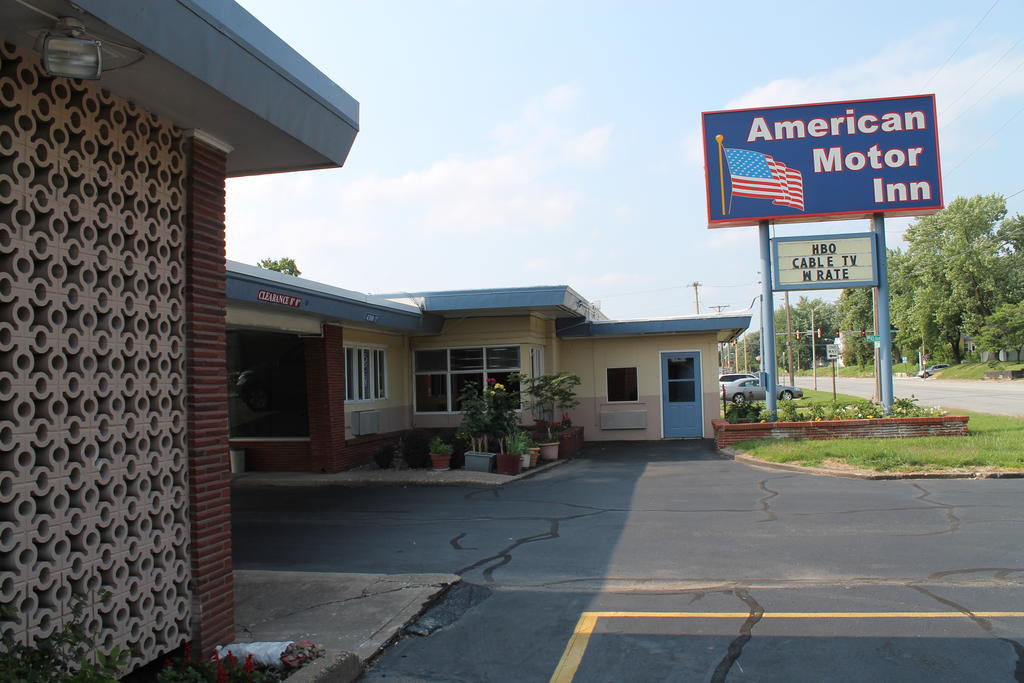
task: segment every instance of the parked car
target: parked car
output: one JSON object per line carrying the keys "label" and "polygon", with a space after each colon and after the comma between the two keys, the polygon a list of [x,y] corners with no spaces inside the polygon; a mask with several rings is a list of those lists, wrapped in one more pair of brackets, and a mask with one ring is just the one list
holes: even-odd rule
{"label": "parked car", "polygon": [[[758,401],[765,400],[765,389],[756,378],[743,378],[727,383],[722,386],[723,399],[735,403],[741,403],[749,401]],[[782,400],[787,400],[803,397],[803,392],[799,387],[784,385],[776,385],[777,397]]]}
{"label": "parked car", "polygon": [[942,369],[949,367],[949,364],[934,364],[919,372],[917,376],[921,378],[926,378],[931,376],[935,374]]}
{"label": "parked car", "polygon": [[756,379],[755,374],[745,373],[729,373],[720,375],[718,379],[720,386],[721,387],[728,383],[741,379]]}

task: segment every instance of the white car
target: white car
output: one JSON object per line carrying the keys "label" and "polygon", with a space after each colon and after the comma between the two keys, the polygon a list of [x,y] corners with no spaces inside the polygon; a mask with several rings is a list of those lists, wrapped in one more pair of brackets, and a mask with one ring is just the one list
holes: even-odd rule
{"label": "white car", "polygon": [[725,384],[742,379],[756,379],[755,374],[745,373],[730,373],[719,375],[718,380],[720,385],[720,389],[725,386]]}

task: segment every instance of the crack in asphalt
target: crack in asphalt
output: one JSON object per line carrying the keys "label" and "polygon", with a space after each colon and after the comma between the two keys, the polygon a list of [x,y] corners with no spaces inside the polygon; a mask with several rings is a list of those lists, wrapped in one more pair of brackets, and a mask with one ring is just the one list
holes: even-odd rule
{"label": "crack in asphalt", "polygon": [[955,609],[968,617],[991,637],[1010,645],[1017,657],[1014,673],[1017,683],[1024,683],[1024,645],[1015,640],[997,635],[991,622],[987,619],[978,616],[967,608],[951,600],[941,597],[926,589],[916,585],[908,585],[908,587],[944,605]]}
{"label": "crack in asphalt", "polygon": [[758,504],[760,507],[760,511],[766,515],[765,519],[758,520],[758,523],[777,521],[778,519],[777,515],[771,510],[769,501],[773,498],[779,496],[780,492],[767,488],[767,482],[776,479],[782,479],[791,478],[794,474],[789,476],[767,478],[758,482],[758,487],[769,495],[763,497],[758,500]]}
{"label": "crack in asphalt", "polygon": [[990,573],[996,578],[1007,580],[1009,575],[1011,574],[1024,572],[1024,568],[988,567],[983,568],[971,568],[950,570],[946,570],[930,574],[927,578],[930,580],[943,580],[952,575],[962,574],[985,573]]}
{"label": "crack in asphalt", "polygon": [[740,628],[739,635],[729,644],[726,654],[716,667],[710,679],[711,683],[724,683],[733,665],[737,663],[744,647],[751,638],[752,629],[762,618],[765,610],[745,589],[737,589],[731,592],[748,606],[749,614]]}
{"label": "crack in asphalt", "polygon": [[452,547],[457,550],[474,550],[479,549],[476,547],[469,547],[460,545],[460,540],[468,534],[466,532],[462,532],[450,540],[449,542]]}
{"label": "crack in asphalt", "polygon": [[[513,551],[525,544],[547,540],[559,539],[559,529],[562,522],[603,514],[603,510],[560,518],[546,518],[550,525],[547,531],[516,539],[512,543],[493,554],[453,572],[461,576],[467,572],[483,567],[483,576],[487,583],[493,583],[493,574],[495,570],[511,562]],[[492,566],[484,566],[494,562]]]}
{"label": "crack in asphalt", "polygon": [[931,503],[944,510],[950,526],[946,529],[938,531],[913,534],[897,534],[895,535],[912,537],[940,535],[948,533],[952,533],[960,529],[962,522],[955,512],[957,506],[941,502],[933,499],[929,500],[932,493],[917,483],[913,483],[912,486],[920,491],[921,495],[915,496],[915,500]]}

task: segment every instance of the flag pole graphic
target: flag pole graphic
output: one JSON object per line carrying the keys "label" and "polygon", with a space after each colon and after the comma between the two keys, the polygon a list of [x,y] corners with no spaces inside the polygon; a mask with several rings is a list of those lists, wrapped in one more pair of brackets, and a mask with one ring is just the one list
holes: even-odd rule
{"label": "flag pole graphic", "polygon": [[720,181],[720,192],[722,212],[723,216],[727,215],[727,212],[725,203],[723,153],[723,146],[724,136],[721,134],[717,134],[715,138],[718,148],[719,171]]}

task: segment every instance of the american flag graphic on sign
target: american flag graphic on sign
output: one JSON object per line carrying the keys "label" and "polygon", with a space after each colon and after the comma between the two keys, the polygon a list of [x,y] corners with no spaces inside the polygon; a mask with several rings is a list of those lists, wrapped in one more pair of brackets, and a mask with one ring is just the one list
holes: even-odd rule
{"label": "american flag graphic on sign", "polygon": [[797,170],[788,168],[784,163],[774,160],[772,156],[751,150],[725,148],[731,181],[731,195],[773,200],[772,204],[790,207],[804,211],[804,200],[802,174]]}

